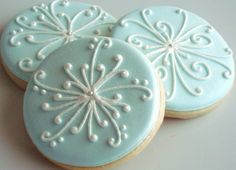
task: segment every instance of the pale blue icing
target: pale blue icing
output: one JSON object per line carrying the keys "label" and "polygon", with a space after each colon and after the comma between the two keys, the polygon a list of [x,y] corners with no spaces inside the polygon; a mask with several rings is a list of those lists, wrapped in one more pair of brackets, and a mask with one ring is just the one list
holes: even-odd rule
{"label": "pale blue icing", "polygon": [[90,36],[97,35],[106,36],[110,35],[111,27],[116,20],[101,8],[97,6],[81,3],[77,1],[60,0],[56,0],[51,3],[47,5],[47,4],[36,5],[16,16],[6,27],[2,35],[1,42],[1,52],[4,64],[13,74],[24,81],[28,81],[32,73],[47,56],[54,50],[67,43],[77,39],[82,36]]}
{"label": "pale blue icing", "polygon": [[[44,62],[39,67],[32,77],[27,87],[24,99],[24,119],[27,130],[33,142],[42,153],[51,160],[68,165],[83,167],[91,167],[104,165],[120,159],[138,147],[150,133],[155,124],[159,115],[160,103],[160,88],[154,71],[149,61],[139,52],[134,48],[121,41],[102,37],[98,38],[84,38],[64,46],[50,54]],[[86,106],[80,113],[80,110],[88,100],[91,104]],[[97,119],[96,114],[101,118]]]}
{"label": "pale blue icing", "polygon": [[231,49],[219,34],[208,22],[196,15],[180,8],[168,6],[157,6],[144,9],[140,9],[132,12],[120,19],[114,27],[111,36],[125,41],[134,46],[146,55],[146,56],[152,63],[163,80],[166,92],[167,105],[165,109],[173,111],[190,111],[202,109],[208,107],[222,99],[229,91],[232,87],[234,78],[234,62]]}

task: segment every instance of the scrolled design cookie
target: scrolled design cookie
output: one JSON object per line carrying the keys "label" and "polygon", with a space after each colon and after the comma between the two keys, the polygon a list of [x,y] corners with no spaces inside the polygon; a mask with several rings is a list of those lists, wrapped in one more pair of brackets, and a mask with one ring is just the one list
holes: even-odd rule
{"label": "scrolled design cookie", "polygon": [[[98,27],[102,25],[102,23],[97,21],[101,20],[102,21],[106,19],[107,13],[103,11],[100,7],[96,6],[91,6],[78,12],[72,16],[64,12],[57,12],[57,8],[65,9],[70,6],[70,2],[67,0],[55,0],[49,5],[42,4],[37,6],[32,6],[32,11],[37,14],[36,19],[30,19],[24,15],[19,16],[16,18],[16,22],[19,27],[11,32],[12,35],[9,41],[12,46],[17,47],[21,46],[23,40],[31,44],[42,45],[42,48],[39,49],[35,56],[35,59],[40,61],[45,59],[55,48],[54,46],[60,46],[68,43],[77,39],[81,37],[81,32],[87,29],[94,29],[94,34],[98,36],[101,32]],[[32,72],[36,69],[33,60],[29,58],[24,58],[26,59],[22,59],[17,63],[20,69],[25,72]],[[82,17],[87,17],[86,22],[78,26],[76,23],[80,21]],[[108,25],[111,23],[107,23],[104,25]],[[27,64],[30,62],[32,64]]]}
{"label": "scrolled design cookie", "polygon": [[[106,66],[104,64],[98,63],[100,51],[112,47],[112,41],[108,39],[100,40],[94,38],[92,43],[87,47],[94,52],[90,63],[82,64],[79,71],[81,72],[82,80],[78,79],[72,72],[73,68],[73,63],[66,63],[63,68],[64,72],[68,78],[64,83],[61,88],[52,87],[40,81],[46,77],[47,73],[41,69],[34,74],[33,80],[34,82],[33,91],[40,92],[44,91],[44,93],[51,92],[53,97],[53,104],[46,102],[42,103],[42,110],[46,112],[56,111],[59,113],[55,116],[54,121],[55,125],[62,125],[57,132],[51,132],[50,129],[43,132],[41,138],[43,142],[49,142],[51,147],[56,147],[58,143],[64,142],[63,134],[69,129],[72,135],[79,134],[87,125],[88,129],[88,138],[90,142],[95,142],[100,138],[93,131],[92,121],[95,120],[98,125],[102,128],[104,128],[110,125],[114,128],[115,134],[108,139],[108,144],[112,147],[117,147],[122,144],[122,140],[127,138],[129,134],[125,133],[128,125],[119,125],[117,121],[120,118],[121,114],[117,107],[121,108],[122,113],[130,112],[132,108],[129,104],[122,101],[123,96],[117,92],[122,91],[126,91],[131,90],[142,91],[144,94],[140,96],[140,100],[144,102],[150,100],[152,97],[152,90],[145,86],[148,84],[148,80],[144,80],[141,85],[136,78],[133,82],[129,77],[130,72],[126,69],[120,69],[120,66],[125,62],[125,58],[122,55],[118,54],[113,57],[114,67],[110,70],[106,70]],[[117,76],[124,79],[130,79],[130,84],[122,84],[118,83],[116,86],[103,88],[105,84]],[[98,110],[98,106],[107,117],[107,120],[102,120],[99,115]],[[83,114],[82,120],[79,120],[78,125],[72,127],[79,114]],[[71,112],[73,112],[68,121],[64,122],[63,117]],[[103,93],[115,93],[112,98],[105,97]],[[97,78],[94,78],[94,73],[97,72],[101,75]],[[72,85],[76,90],[71,89]],[[61,104],[57,104],[58,101]]]}
{"label": "scrolled design cookie", "polygon": [[[166,89],[167,102],[175,98],[177,82],[181,83],[182,87],[190,94],[194,96],[203,96],[204,90],[201,86],[197,87],[186,79],[183,77],[188,76],[189,78],[201,81],[205,81],[212,78],[212,67],[207,63],[212,62],[226,69],[222,73],[222,77],[226,79],[232,77],[232,69],[225,64],[224,63],[224,59],[228,59],[228,56],[232,56],[232,51],[228,48],[223,49],[225,53],[225,56],[220,56],[215,53],[203,52],[203,49],[210,48],[216,44],[210,35],[214,34],[214,30],[209,24],[194,24],[189,28],[188,15],[183,9],[176,9],[175,13],[180,16],[179,22],[181,26],[177,31],[174,25],[166,20],[158,20],[153,24],[149,17],[154,13],[152,9],[145,9],[140,12],[141,20],[132,18],[125,18],[120,21],[120,25],[123,27],[127,27],[131,24],[133,24],[145,30],[145,31],[139,33],[135,33],[128,36],[127,42],[135,46],[143,51],[148,59],[153,63],[160,75],[163,81],[172,81],[170,89]],[[188,28],[185,28],[187,24]]]}

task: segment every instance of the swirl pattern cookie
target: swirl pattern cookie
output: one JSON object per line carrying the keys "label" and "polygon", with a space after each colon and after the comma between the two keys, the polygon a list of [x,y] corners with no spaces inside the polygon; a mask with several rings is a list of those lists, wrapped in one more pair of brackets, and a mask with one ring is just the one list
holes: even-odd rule
{"label": "swirl pattern cookie", "polygon": [[232,55],[232,51],[227,44],[219,34],[208,22],[196,15],[180,8],[167,6],[160,6],[137,10],[128,14],[118,21],[113,30],[112,36],[119,39],[123,40],[132,45],[142,52],[151,62],[160,76],[165,86],[167,106],[166,105],[167,116],[178,118],[188,118],[197,116],[209,109],[223,99],[232,87],[234,78],[234,61]]}
{"label": "swirl pattern cookie", "polygon": [[1,51],[3,63],[13,79],[22,87],[24,88],[31,75],[48,55],[56,49],[83,36],[106,36],[110,35],[111,27],[115,21],[115,19],[101,8],[100,7],[81,3],[77,1],[59,0],[54,0],[53,2],[47,5],[43,3],[40,5],[36,5],[20,14],[8,24],[2,35],[1,42]]}
{"label": "swirl pattern cookie", "polygon": [[97,168],[110,165],[125,159],[138,153],[152,138],[162,122],[164,115],[164,107],[165,101],[162,89],[155,73],[148,60],[139,52],[134,48],[121,41],[108,38],[83,38],[62,47],[51,54],[47,58],[39,67],[32,77],[28,85],[24,99],[24,119],[27,130],[34,144],[37,146],[38,150],[50,160],[61,166],[68,168],[79,168],[83,167],[92,168]]}

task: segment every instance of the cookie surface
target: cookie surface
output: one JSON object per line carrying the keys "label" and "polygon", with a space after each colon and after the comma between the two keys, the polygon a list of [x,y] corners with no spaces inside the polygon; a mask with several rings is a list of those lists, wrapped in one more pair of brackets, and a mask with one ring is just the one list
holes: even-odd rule
{"label": "cookie surface", "polygon": [[112,163],[121,159],[139,147],[148,137],[153,129],[161,124],[163,111],[160,103],[164,103],[164,98],[161,97],[159,84],[155,73],[149,61],[144,58],[141,53],[134,48],[121,41],[105,38],[83,38],[62,47],[51,54],[39,67],[38,71],[36,71],[28,85],[24,99],[24,119],[27,130],[33,142],[37,147],[39,151],[49,159],[57,163],[74,167],[97,167],[106,165]]}
{"label": "cookie surface", "polygon": [[40,64],[51,52],[60,47],[83,36],[90,36],[97,35],[106,36],[110,34],[111,27],[115,21],[115,19],[104,11],[100,7],[82,3],[76,1],[60,0],[56,0],[46,6],[46,4],[36,5],[16,16],[8,25],[3,32],[1,40],[1,54],[4,65],[9,72],[17,78],[26,82],[30,79],[32,72],[34,72]]}
{"label": "cookie surface", "polygon": [[166,110],[172,112],[171,117],[178,117],[178,113],[184,116],[183,112],[187,114],[193,111],[197,114],[197,111],[210,107],[223,99],[232,87],[234,78],[234,62],[231,49],[219,34],[208,22],[196,15],[180,8],[168,6],[158,6],[134,11],[120,19],[113,29],[112,36],[127,42],[135,47],[145,54],[147,58],[151,61],[156,70],[159,74],[164,84],[166,92]]}

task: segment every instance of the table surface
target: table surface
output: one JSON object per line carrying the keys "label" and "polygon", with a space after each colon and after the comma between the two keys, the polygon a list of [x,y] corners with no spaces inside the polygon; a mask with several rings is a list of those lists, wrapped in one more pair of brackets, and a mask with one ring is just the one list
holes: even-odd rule
{"label": "table surface", "polygon": [[[115,168],[112,170],[125,170],[129,169],[141,170],[145,169],[152,170],[231,170],[236,168],[236,112],[235,108],[236,94],[235,85],[230,94],[220,106],[210,113],[200,118],[189,120],[176,120],[166,119],[156,137],[146,149],[139,155],[130,161]],[[22,108],[22,104],[24,92],[16,86],[8,77],[0,64],[0,170],[61,170],[49,162],[42,156],[38,152],[33,145],[27,135],[23,125]],[[107,11],[118,18],[124,14],[136,8],[152,6],[153,5],[174,5],[191,11],[198,14],[207,20],[219,31],[229,44],[234,51],[236,51],[236,12],[235,8],[236,4],[236,0],[187,0],[128,0],[121,0],[117,1],[105,0],[83,0],[81,1],[101,6]],[[5,24],[20,11],[34,4],[43,2],[39,0],[1,0],[0,13],[0,30],[2,30]]]}

